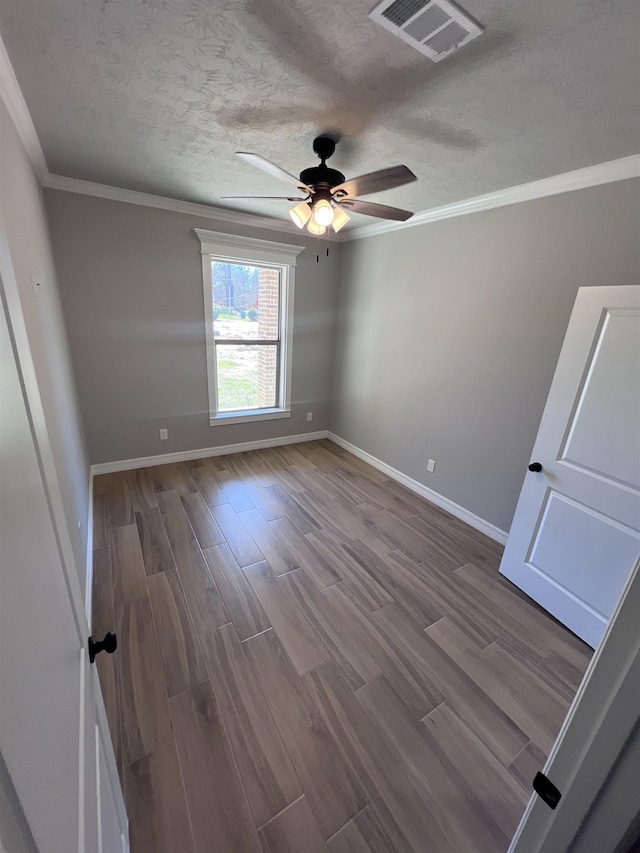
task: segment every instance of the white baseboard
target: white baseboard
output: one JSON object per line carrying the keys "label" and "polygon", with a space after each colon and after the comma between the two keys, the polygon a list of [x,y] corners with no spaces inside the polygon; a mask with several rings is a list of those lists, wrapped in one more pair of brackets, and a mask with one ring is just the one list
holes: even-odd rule
{"label": "white baseboard", "polygon": [[323,439],[328,437],[328,430],[307,433],[239,443],[157,455],[91,465],[91,475],[93,476],[101,474],[124,471],[153,466],[235,453]]}
{"label": "white baseboard", "polygon": [[[508,534],[499,528],[365,451],[327,430],[308,433],[192,450],[97,464],[91,466],[89,531],[87,540],[91,538],[92,522],[92,493],[93,477],[100,474],[125,471],[153,466],[241,452],[323,439],[328,438],[341,447],[384,473],[432,503],[449,512],[453,515],[501,544],[506,544]],[[87,574],[87,585],[91,582],[91,562],[88,540]]]}
{"label": "white baseboard", "polygon": [[331,432],[326,436],[336,444],[392,478],[432,503],[447,511],[453,515],[501,544],[506,544],[508,534],[504,531],[440,494],[430,489],[421,483]]}

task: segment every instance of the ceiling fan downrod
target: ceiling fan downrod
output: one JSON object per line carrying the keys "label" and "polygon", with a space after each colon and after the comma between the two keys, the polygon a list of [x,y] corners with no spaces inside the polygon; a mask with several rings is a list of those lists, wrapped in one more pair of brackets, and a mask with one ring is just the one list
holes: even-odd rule
{"label": "ceiling fan downrod", "polygon": [[345,176],[340,172],[327,166],[326,161],[335,153],[336,143],[331,137],[319,136],[314,139],[313,149],[321,161],[320,165],[303,170],[300,174],[300,181],[305,184],[314,188],[316,195],[320,191],[329,196],[333,187],[345,182]]}

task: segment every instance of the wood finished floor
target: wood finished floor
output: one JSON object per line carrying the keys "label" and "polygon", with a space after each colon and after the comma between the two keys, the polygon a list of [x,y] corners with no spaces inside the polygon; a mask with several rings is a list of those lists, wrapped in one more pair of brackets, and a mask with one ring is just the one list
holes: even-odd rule
{"label": "wood finished floor", "polygon": [[528,798],[533,775],[546,758],[590,657],[590,650],[497,574],[502,547],[326,440],[95,477],[94,484],[94,546],[93,635],[116,628],[119,646],[115,656],[99,655],[97,663],[129,816],[131,853],[505,853]]}

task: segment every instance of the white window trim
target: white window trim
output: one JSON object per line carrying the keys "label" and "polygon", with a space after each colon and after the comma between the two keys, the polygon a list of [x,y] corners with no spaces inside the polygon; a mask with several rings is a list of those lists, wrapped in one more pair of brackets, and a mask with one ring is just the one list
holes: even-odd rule
{"label": "white window trim", "polygon": [[[209,419],[210,426],[268,420],[290,417],[291,411],[292,344],[294,309],[295,273],[298,256],[305,247],[199,229],[194,229],[201,245],[206,342]],[[279,404],[275,408],[217,413],[216,362],[216,351],[213,324],[212,258],[226,262],[273,266],[281,270],[280,304],[281,327],[279,391]]]}

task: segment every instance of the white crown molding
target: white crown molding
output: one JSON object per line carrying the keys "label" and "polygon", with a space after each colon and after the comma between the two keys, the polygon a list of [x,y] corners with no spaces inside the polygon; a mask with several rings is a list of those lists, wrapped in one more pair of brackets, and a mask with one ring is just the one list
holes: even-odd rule
{"label": "white crown molding", "polygon": [[44,183],[49,174],[48,167],[34,126],[21,89],[18,82],[3,41],[0,35],[0,97],[5,105],[29,159],[41,182]]}
{"label": "white crown molding", "polygon": [[325,430],[306,433],[225,445],[215,447],[170,453],[110,462],[93,464],[91,468],[91,476],[131,470],[176,462],[180,462],[267,448],[318,440],[327,438],[329,432]]}
{"label": "white crown molding", "polygon": [[[344,231],[333,238],[335,242],[345,242],[384,234],[450,218],[609,183],[640,177],[640,154],[626,157],[468,199],[418,213],[406,222],[383,222]],[[117,201],[162,209],[252,227],[262,228],[299,235],[299,230],[291,222],[204,205],[52,174],[47,173],[43,181],[45,187]]]}
{"label": "white crown molding", "polygon": [[299,235],[299,231],[293,223],[278,219],[240,212],[193,202],[189,202],[151,194],[53,174],[49,174],[43,182],[44,186],[48,188],[132,204],[160,209],[250,227],[261,228]]}
{"label": "white crown molding", "polygon": [[347,241],[376,236],[441,220],[550,196],[619,181],[640,177],[640,155],[632,155],[621,159],[603,163],[544,179],[501,190],[418,213],[406,222],[385,222],[357,228],[344,233],[343,240]]}
{"label": "white crown molding", "polygon": [[327,435],[328,439],[360,459],[379,470],[417,494],[448,512],[501,544],[506,544],[508,533],[440,494],[342,438],[329,431]]}

